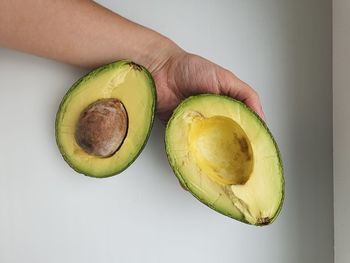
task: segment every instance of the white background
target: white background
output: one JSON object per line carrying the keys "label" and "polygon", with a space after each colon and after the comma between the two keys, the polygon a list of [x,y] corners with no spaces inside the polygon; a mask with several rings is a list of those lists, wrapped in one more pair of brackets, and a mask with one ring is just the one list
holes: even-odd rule
{"label": "white background", "polygon": [[273,225],[261,228],[244,225],[210,210],[180,188],[167,163],[163,146],[164,127],[157,121],[146,148],[134,164],[121,175],[101,180],[85,177],[76,173],[65,164],[55,144],[54,121],[59,102],[70,85],[86,71],[81,69],[9,50],[0,49],[0,263],[95,262],[215,262],[330,263],[333,259],[332,140],[331,23],[331,0],[201,1],[163,1],[159,0],[141,1],[101,1],[101,3],[129,18],[167,35],[187,50],[204,56],[228,68],[254,87],[260,93],[269,126],[279,144],[284,162],[286,185],[285,205],[280,216]]}
{"label": "white background", "polygon": [[335,205],[334,209],[335,223],[335,257],[337,263],[346,263],[350,262],[350,251],[349,247],[350,241],[350,230],[349,226],[350,218],[349,191],[350,187],[349,167],[350,143],[349,135],[350,133],[350,123],[349,119],[350,113],[350,107],[349,103],[350,93],[350,89],[349,85],[350,81],[350,15],[350,2],[347,0],[335,0],[333,3],[333,55],[333,77],[333,110],[334,144],[334,193]]}

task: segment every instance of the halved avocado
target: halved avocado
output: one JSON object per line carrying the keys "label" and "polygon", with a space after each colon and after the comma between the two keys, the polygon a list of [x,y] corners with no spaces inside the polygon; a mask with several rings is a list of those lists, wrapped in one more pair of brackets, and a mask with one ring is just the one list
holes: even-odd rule
{"label": "halved avocado", "polygon": [[128,167],[137,157],[147,142],[153,123],[155,113],[156,95],[155,86],[152,76],[145,68],[130,61],[122,60],[100,67],[78,80],[69,90],[64,97],[59,107],[56,118],[56,140],[62,156],[71,167],[78,172],[93,177],[108,177],[119,173]]}
{"label": "halved avocado", "polygon": [[177,107],[167,125],[165,138],[166,150],[170,165],[181,183],[199,200],[216,211],[240,221],[255,225],[266,225],[273,222],[281,209],[284,197],[284,183],[282,163],[278,149],[272,135],[263,121],[243,103],[225,96],[203,94],[188,98]]}

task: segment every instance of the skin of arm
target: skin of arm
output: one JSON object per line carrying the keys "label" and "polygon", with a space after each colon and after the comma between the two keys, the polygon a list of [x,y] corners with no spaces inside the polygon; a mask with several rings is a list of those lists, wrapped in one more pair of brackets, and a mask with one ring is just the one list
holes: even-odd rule
{"label": "skin of arm", "polygon": [[86,68],[92,68],[121,59],[129,59],[146,67],[154,77],[157,89],[157,115],[165,123],[174,109],[183,99],[189,96],[202,93],[212,93],[230,96],[242,101],[257,113],[261,118],[265,119],[257,93],[250,87],[239,79],[231,72],[201,57],[186,52],[169,39],[159,33],[130,21],[92,1],[82,0],[5,0],[0,2],[0,46],[25,52]]}

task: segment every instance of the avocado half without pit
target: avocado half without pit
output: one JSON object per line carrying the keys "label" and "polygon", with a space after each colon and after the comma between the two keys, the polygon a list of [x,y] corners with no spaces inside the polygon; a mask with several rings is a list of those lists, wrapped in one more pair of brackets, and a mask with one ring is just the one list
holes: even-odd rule
{"label": "avocado half without pit", "polygon": [[61,153],[68,164],[76,171],[89,176],[102,178],[118,174],[129,166],[138,156],[147,142],[153,123],[155,112],[156,94],[154,82],[151,75],[145,68],[130,61],[122,60],[101,67],[93,71],[76,82],[65,95],[60,105],[56,118],[56,140]]}
{"label": "avocado half without pit", "polygon": [[171,167],[181,183],[199,200],[216,211],[240,221],[255,225],[267,225],[273,222],[279,213],[282,206],[284,195],[284,183],[282,163],[277,145],[271,133],[263,121],[243,103],[225,96],[204,94],[188,98],[177,107],[167,125],[165,139],[167,156]]}

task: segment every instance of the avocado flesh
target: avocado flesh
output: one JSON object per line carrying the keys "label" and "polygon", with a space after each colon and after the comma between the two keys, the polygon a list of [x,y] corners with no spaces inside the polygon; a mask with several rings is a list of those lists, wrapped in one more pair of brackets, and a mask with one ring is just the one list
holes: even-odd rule
{"label": "avocado flesh", "polygon": [[264,225],[272,223],[280,211],[284,195],[284,184],[282,164],[276,144],[270,132],[260,118],[241,102],[222,96],[205,94],[191,97],[185,100],[175,111],[168,124],[166,131],[166,149],[169,161],[176,175],[195,197],[213,209],[232,218],[254,225]]}
{"label": "avocado flesh", "polygon": [[[71,167],[77,171],[86,175],[96,177],[107,177],[119,173],[128,167],[137,157],[143,148],[149,136],[153,123],[155,111],[156,94],[153,79],[146,69],[129,61],[123,60],[98,68],[76,82],[63,98],[56,117],[56,140],[62,155]],[[101,99],[107,99],[109,98],[115,98],[122,102],[127,112],[128,120],[128,130],[123,142],[119,149],[111,156],[107,158],[103,158],[88,154],[77,143],[75,137],[75,131],[77,122],[82,111],[90,104]]]}
{"label": "avocado flesh", "polygon": [[245,134],[238,124],[233,121],[229,118],[221,116],[215,116],[207,118],[200,116],[195,116],[190,126],[188,141],[190,145],[190,151],[195,158],[197,163],[201,170],[205,170],[207,175],[213,180],[222,184],[243,184],[248,180],[253,168],[253,160],[251,147]]}

